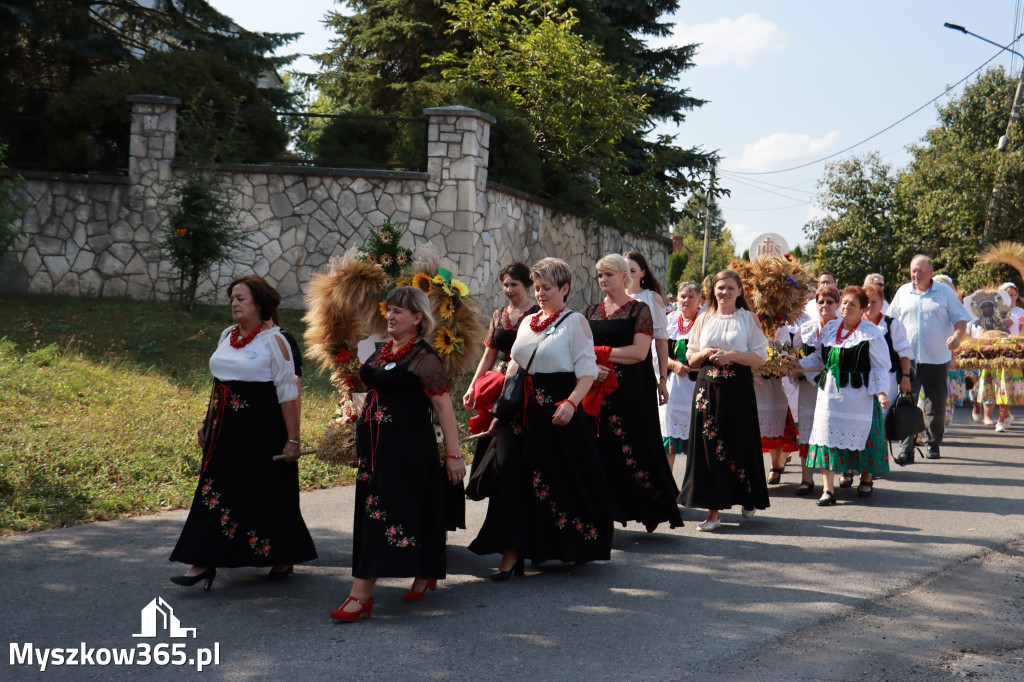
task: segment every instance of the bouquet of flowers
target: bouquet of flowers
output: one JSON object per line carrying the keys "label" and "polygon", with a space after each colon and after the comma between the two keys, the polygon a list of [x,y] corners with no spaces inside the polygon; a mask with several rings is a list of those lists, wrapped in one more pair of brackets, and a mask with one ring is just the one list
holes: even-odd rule
{"label": "bouquet of flowers", "polygon": [[790,344],[776,341],[770,341],[768,347],[768,357],[765,363],[754,371],[764,377],[781,377],[786,375],[793,369],[799,368],[799,361],[803,356],[802,350],[793,348]]}

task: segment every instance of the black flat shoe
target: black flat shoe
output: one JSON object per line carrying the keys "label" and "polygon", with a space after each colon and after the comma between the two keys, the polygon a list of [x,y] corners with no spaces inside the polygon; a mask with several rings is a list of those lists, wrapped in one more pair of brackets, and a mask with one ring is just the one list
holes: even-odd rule
{"label": "black flat shoe", "polygon": [[784,472],[784,468],[770,468],[770,473],[767,479],[767,484],[772,485],[776,485],[781,483],[781,477]]}
{"label": "black flat shoe", "polygon": [[829,491],[825,490],[823,493],[823,497],[816,501],[817,506],[824,506],[835,505],[837,502],[834,492]]}
{"label": "black flat shoe", "polygon": [[873,492],[873,481],[871,482],[865,482],[860,484],[857,489],[857,496],[863,498],[870,497]]}
{"label": "black flat shoe", "polygon": [[294,565],[290,565],[283,570],[276,571],[272,569],[267,574],[268,579],[275,580],[281,580],[285,579],[294,573]]}
{"label": "black flat shoe", "polygon": [[815,486],[813,481],[808,481],[804,480],[806,481],[802,481],[794,492],[795,495],[800,495],[802,496],[811,494],[814,490]]}
{"label": "black flat shoe", "polygon": [[851,473],[847,474],[842,474],[842,479],[840,483],[840,488],[848,488],[852,486],[853,482],[853,474]]}
{"label": "black flat shoe", "polygon": [[519,557],[514,565],[512,569],[506,571],[498,570],[491,574],[490,579],[493,581],[502,581],[509,580],[514,575],[523,576],[525,572],[524,561],[523,557]]}
{"label": "black flat shoe", "polygon": [[209,591],[216,576],[216,568],[211,566],[201,573],[194,576],[180,575],[182,576],[171,576],[170,581],[178,585],[188,587],[194,585],[206,579],[205,591]]}

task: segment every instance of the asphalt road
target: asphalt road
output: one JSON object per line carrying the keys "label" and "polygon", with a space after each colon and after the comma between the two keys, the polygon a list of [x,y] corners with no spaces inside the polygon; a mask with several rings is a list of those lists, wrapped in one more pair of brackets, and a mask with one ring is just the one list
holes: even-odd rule
{"label": "asphalt road", "polygon": [[[270,583],[257,569],[221,570],[211,592],[175,586],[167,580],[182,569],[166,560],[186,514],[180,511],[0,539],[0,640],[8,644],[0,679],[128,679],[585,680],[768,679],[827,680],[1024,679],[1024,416],[1004,435],[970,421],[969,411],[959,410],[938,461],[924,460],[886,475],[866,502],[845,489],[837,506],[822,508],[792,493],[800,479],[797,466],[789,465],[781,486],[772,486],[772,508],[744,521],[737,510],[723,513],[724,527],[714,534],[697,533],[700,510],[684,510],[685,527],[648,534],[637,523],[616,532],[612,561],[582,566],[527,566],[527,577],[496,585],[486,579],[497,557],[478,557],[465,549],[484,519],[485,503],[467,502],[468,530],[449,535],[449,578],[417,604],[401,601],[409,580],[381,580],[373,618],[352,624],[333,623],[327,614],[343,601],[349,590],[353,487],[303,493],[303,511],[321,556],[287,581]],[[196,638],[143,638],[141,610],[159,596],[170,605],[181,627],[196,628]],[[148,648],[153,658],[160,643],[187,665],[99,665],[100,649]],[[52,649],[92,650],[93,665],[53,665]],[[199,672],[186,661],[204,655],[199,649],[217,650],[220,662]],[[51,659],[44,671],[35,657],[49,648]],[[33,664],[22,662],[31,643]]]}

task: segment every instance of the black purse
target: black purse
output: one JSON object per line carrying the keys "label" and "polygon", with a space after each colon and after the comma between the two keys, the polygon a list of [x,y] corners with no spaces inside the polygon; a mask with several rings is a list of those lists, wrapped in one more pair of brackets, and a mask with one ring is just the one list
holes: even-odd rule
{"label": "black purse", "polygon": [[535,348],[525,368],[520,368],[518,372],[505,380],[502,392],[492,407],[492,412],[498,420],[506,421],[515,417],[523,408],[525,397],[525,385],[526,379],[540,345],[550,336],[559,325],[575,313],[571,311],[547,330],[546,334]]}
{"label": "black purse", "polygon": [[885,423],[887,441],[901,441],[925,430],[925,424],[922,410],[917,406],[912,396],[906,393],[900,393],[890,410]]}

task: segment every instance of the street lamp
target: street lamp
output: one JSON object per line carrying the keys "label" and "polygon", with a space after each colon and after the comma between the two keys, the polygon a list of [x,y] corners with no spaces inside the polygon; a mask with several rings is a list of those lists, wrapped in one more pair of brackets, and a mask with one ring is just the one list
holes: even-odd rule
{"label": "street lamp", "polygon": [[[1006,131],[1000,138],[997,144],[997,152],[1007,152],[1011,141],[1011,132],[1020,115],[1020,110],[1024,96],[1024,70],[1023,68],[1019,79]],[[988,236],[990,229],[998,219],[997,209],[1002,192],[1000,180],[1002,165],[1000,162],[993,192],[993,196],[989,206],[988,217],[985,227],[985,236]],[[1010,48],[1024,36],[1023,32],[1007,45],[1004,46],[970,31],[961,25],[945,22],[944,26],[971,36],[1010,52],[1024,60],[1024,55]]]}

